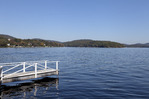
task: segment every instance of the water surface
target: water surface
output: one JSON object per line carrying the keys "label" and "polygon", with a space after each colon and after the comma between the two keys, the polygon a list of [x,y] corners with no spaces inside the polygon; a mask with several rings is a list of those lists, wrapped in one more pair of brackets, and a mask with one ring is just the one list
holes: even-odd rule
{"label": "water surface", "polygon": [[[60,71],[57,83],[56,82],[51,86],[51,82],[44,82],[47,86],[45,87],[42,83],[39,87],[39,84],[33,84],[31,91],[25,90],[18,92],[16,91],[10,94],[9,95],[9,90],[7,93],[3,93],[2,97],[5,99],[10,98],[19,98],[17,99],[24,98],[33,98],[37,99],[54,98],[67,99],[74,98],[89,98],[93,99],[97,98],[112,99],[148,99],[149,97],[149,49],[147,48],[72,48],[65,47],[61,48],[0,48],[0,63],[7,62],[21,62],[26,61],[49,60],[56,60],[60,61],[59,66]],[[16,82],[7,84],[8,85],[20,84],[20,82]]]}

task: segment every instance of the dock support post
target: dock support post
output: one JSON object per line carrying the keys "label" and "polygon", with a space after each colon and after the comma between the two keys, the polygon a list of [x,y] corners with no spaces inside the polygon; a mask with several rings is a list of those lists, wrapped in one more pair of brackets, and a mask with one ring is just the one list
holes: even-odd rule
{"label": "dock support post", "polygon": [[45,61],[45,71],[47,68],[47,61]]}
{"label": "dock support post", "polygon": [[37,78],[37,63],[35,63],[35,78]]}
{"label": "dock support post", "polygon": [[23,62],[23,72],[27,72],[25,70],[25,62]]}

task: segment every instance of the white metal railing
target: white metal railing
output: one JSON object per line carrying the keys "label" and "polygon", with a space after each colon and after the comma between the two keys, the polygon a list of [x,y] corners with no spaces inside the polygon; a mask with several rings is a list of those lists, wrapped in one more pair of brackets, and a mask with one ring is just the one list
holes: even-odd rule
{"label": "white metal railing", "polygon": [[[24,73],[28,71],[34,71],[35,77],[36,79],[37,77],[38,72],[39,68],[41,70],[54,69],[58,70],[58,65],[59,61],[51,61],[46,60],[42,61],[34,61],[20,62],[6,63],[0,63],[0,78],[2,82],[3,80],[3,79],[17,73],[21,73],[20,72]],[[48,67],[49,62],[50,63],[55,63],[55,68],[52,68]],[[33,67],[32,69],[30,68]]]}

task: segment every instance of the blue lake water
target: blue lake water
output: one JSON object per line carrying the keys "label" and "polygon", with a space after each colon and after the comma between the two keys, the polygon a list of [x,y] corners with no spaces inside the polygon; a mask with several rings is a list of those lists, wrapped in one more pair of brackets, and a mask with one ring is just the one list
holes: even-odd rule
{"label": "blue lake water", "polygon": [[[64,47],[62,48],[0,48],[0,63],[17,62],[31,61],[44,60],[56,60],[60,61],[59,66],[60,71],[58,78],[51,81],[45,82],[40,83],[26,86],[18,86],[21,88],[16,90],[10,89],[10,92],[4,92],[6,93],[1,92],[1,97],[5,99],[9,98],[13,98],[18,99],[23,98],[30,99],[28,98],[39,99],[51,98],[64,99],[71,99],[69,98],[78,99],[82,98],[89,99],[93,99],[97,98],[106,99],[149,99],[149,48],[74,48]],[[10,83],[10,85],[12,84],[14,83]]]}

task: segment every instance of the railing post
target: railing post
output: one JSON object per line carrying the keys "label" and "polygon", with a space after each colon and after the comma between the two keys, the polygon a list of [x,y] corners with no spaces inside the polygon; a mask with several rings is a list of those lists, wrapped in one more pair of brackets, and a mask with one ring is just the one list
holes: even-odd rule
{"label": "railing post", "polygon": [[37,63],[35,63],[35,78],[37,78]]}
{"label": "railing post", "polygon": [[45,61],[45,71],[47,68],[47,61]]}
{"label": "railing post", "polygon": [[25,70],[25,62],[23,62],[23,72],[27,72]]}
{"label": "railing post", "polygon": [[56,70],[58,70],[58,61],[56,61]]}

